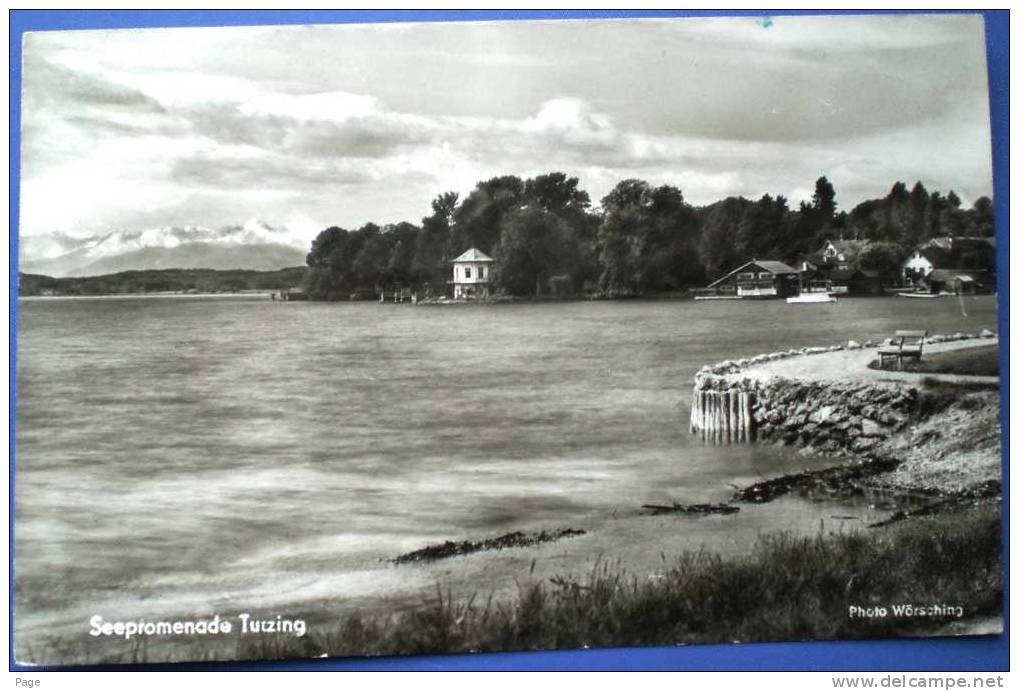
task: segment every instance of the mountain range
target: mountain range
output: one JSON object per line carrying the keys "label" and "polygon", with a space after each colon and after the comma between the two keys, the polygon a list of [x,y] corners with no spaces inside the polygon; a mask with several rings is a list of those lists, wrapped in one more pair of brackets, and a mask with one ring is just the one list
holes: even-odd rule
{"label": "mountain range", "polygon": [[285,228],[276,227],[256,218],[239,225],[231,225],[213,229],[200,226],[173,226],[135,231],[115,231],[105,234],[79,238],[60,233],[22,237],[19,242],[19,270],[24,273],[41,274],[57,277],[74,277],[107,274],[130,270],[167,269],[244,269],[260,271],[270,271],[304,264],[308,247],[295,239]]}

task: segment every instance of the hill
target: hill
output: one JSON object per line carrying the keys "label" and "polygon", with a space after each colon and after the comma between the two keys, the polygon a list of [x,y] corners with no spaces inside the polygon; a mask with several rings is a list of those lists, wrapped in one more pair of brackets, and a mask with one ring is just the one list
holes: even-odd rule
{"label": "hill", "polygon": [[230,293],[248,290],[280,290],[294,288],[302,285],[307,270],[302,265],[274,271],[192,269],[134,270],[96,276],[62,278],[35,274],[19,273],[19,297],[48,295],[57,296],[136,294],[175,292],[179,293]]}

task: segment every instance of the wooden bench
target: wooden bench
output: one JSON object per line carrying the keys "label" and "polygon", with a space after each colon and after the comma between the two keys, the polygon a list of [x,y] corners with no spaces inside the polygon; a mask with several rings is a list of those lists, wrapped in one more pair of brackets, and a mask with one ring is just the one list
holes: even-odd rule
{"label": "wooden bench", "polygon": [[898,370],[902,368],[903,360],[907,358],[915,358],[918,362],[922,357],[923,346],[928,332],[924,330],[897,330],[894,337],[886,340],[878,349],[881,367],[884,368],[885,358],[896,360]]}

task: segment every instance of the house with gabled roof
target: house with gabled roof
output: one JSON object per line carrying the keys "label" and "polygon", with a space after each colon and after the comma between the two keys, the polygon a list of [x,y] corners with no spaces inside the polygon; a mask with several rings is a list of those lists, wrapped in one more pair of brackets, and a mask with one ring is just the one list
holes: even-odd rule
{"label": "house with gabled roof", "polygon": [[[927,282],[927,278],[936,271],[963,271],[967,280],[963,281],[990,285],[994,285],[995,265],[995,245],[992,238],[976,237],[936,237],[914,249],[902,263],[902,281],[908,285]],[[938,274],[936,282],[952,282],[955,278],[946,278],[947,274]]]}
{"label": "house with gabled roof", "polygon": [[491,270],[495,259],[475,248],[471,248],[451,261],[453,268],[453,299],[464,299],[487,298],[491,296]]}
{"label": "house with gabled roof", "polygon": [[817,253],[824,265],[841,270],[854,268],[862,254],[870,244],[869,240],[840,239],[838,240],[827,240]]}
{"label": "house with gabled roof", "polygon": [[723,295],[729,295],[737,297],[784,297],[798,294],[799,274],[796,269],[780,261],[754,259],[731,271],[708,286],[708,291]]}

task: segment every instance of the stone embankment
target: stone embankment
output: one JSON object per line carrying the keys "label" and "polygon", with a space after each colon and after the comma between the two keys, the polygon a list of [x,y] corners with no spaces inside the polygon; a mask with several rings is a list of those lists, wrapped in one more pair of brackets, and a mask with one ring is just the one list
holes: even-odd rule
{"label": "stone embankment", "polygon": [[[876,357],[876,343],[850,341],[844,344],[776,352],[745,359],[724,361],[702,369],[696,374],[691,409],[690,432],[715,443],[772,442],[830,452],[849,451],[859,453],[868,451],[881,441],[904,428],[915,410],[919,397],[918,386],[923,375],[867,369],[867,364]],[[993,332],[986,330],[978,334],[931,335],[926,341],[925,352],[936,352],[984,344],[997,337]]]}

